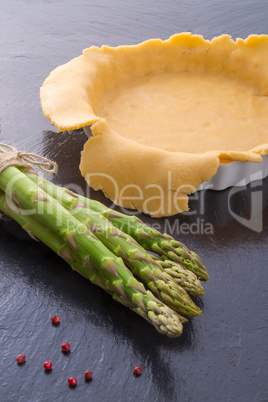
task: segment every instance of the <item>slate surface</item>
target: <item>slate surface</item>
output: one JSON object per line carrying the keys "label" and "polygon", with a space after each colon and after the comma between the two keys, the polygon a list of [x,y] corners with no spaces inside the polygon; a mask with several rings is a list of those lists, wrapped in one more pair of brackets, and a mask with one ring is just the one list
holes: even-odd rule
{"label": "slate surface", "polygon": [[[115,302],[102,291],[72,271],[56,256],[44,246],[31,240],[14,222],[0,222],[0,348],[1,352],[0,393],[1,401],[210,401],[267,401],[268,355],[267,337],[268,257],[267,249],[268,207],[268,179],[248,186],[235,194],[227,190],[220,192],[201,192],[190,201],[191,210],[197,213],[177,216],[168,220],[144,218],[149,224],[158,224],[200,254],[209,270],[211,280],[205,284],[206,296],[196,302],[203,308],[203,316],[192,319],[185,326],[183,335],[177,339],[169,339],[160,335],[142,319]],[[0,140],[14,145],[19,149],[36,152],[56,160],[60,166],[60,172],[54,181],[60,184],[76,186],[85,191],[86,186],[78,171],[79,153],[86,139],[82,131],[72,135],[59,134],[42,115],[39,99],[39,87],[52,69],[80,54],[81,50],[92,45],[134,44],[152,37],[168,38],[173,33],[190,30],[209,38],[224,33],[243,38],[252,33],[268,33],[268,10],[266,1],[164,1],[80,1],[11,0],[1,4],[0,44],[1,129]],[[251,210],[257,199],[256,215],[243,226],[236,214],[249,220]],[[83,374],[88,367],[95,373],[92,383],[84,383]],[[71,342],[71,353],[67,356],[61,353],[60,346],[63,341]],[[53,328],[49,317],[54,313],[61,314],[61,324]],[[15,359],[20,352],[28,355],[25,366],[18,366]],[[42,366],[45,359],[53,362],[53,371],[46,375]],[[68,388],[67,379],[71,375],[78,378],[78,386],[74,389]],[[143,371],[139,379],[133,376],[133,367],[137,364],[142,365]],[[102,194],[91,191],[90,196],[109,204]],[[203,233],[210,224],[214,234]],[[254,225],[260,232],[252,230]]]}

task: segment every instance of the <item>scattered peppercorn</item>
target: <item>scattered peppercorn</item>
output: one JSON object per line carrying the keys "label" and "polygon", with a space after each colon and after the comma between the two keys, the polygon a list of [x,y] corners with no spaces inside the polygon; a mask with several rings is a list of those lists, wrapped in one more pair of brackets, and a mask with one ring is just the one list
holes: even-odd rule
{"label": "scattered peppercorn", "polygon": [[56,317],[56,315],[52,315],[51,320],[53,324],[54,322],[54,324],[59,322],[60,320],[60,316],[59,313]]}
{"label": "scattered peppercorn", "polygon": [[85,380],[91,380],[93,376],[93,374],[90,370],[86,370],[85,373]]}
{"label": "scattered peppercorn", "polygon": [[74,386],[78,385],[77,384],[77,379],[74,377],[69,377],[68,380],[69,385]]}
{"label": "scattered peppercorn", "polygon": [[68,352],[70,349],[70,344],[68,342],[64,342],[61,346],[62,351],[64,352]]}
{"label": "scattered peppercorn", "polygon": [[52,363],[50,361],[46,361],[45,360],[44,365],[45,370],[51,370],[52,368]]}
{"label": "scattered peppercorn", "polygon": [[19,354],[16,359],[19,364],[25,363],[26,359],[26,356],[23,354]]}
{"label": "scattered peppercorn", "polygon": [[135,366],[134,369],[134,374],[137,376],[141,374],[142,370],[140,366]]}

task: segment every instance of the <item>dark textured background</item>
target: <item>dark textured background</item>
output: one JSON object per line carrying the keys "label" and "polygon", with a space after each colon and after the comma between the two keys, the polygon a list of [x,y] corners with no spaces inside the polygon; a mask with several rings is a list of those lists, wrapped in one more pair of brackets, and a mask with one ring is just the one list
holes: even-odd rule
{"label": "dark textured background", "polygon": [[[267,383],[268,333],[267,315],[268,275],[267,231],[268,223],[268,179],[248,187],[231,197],[231,210],[248,219],[254,192],[263,199],[255,218],[263,220],[263,230],[258,233],[241,225],[228,211],[229,191],[198,193],[198,200],[193,198],[190,204],[195,214],[185,214],[169,219],[170,225],[201,222],[213,224],[214,235],[174,234],[202,256],[212,279],[205,285],[206,295],[197,302],[203,309],[203,316],[192,319],[185,326],[183,335],[176,339],[165,338],[139,317],[114,301],[102,291],[74,272],[62,261],[43,245],[33,241],[13,222],[0,222],[0,276],[1,280],[0,317],[0,346],[1,356],[0,383],[0,401],[7,401],[251,401],[268,401]],[[78,171],[79,154],[86,139],[82,132],[56,135],[56,131],[42,115],[39,99],[39,87],[52,69],[80,54],[83,48],[93,45],[134,44],[152,37],[168,38],[171,34],[189,30],[209,38],[224,33],[244,38],[253,33],[268,33],[268,1],[200,1],[187,0],[167,1],[108,0],[92,1],[9,0],[1,3],[0,43],[1,129],[0,139],[21,149],[45,155],[59,162],[60,172],[53,180],[60,184],[74,184],[86,191],[86,186]],[[88,367],[95,373],[92,383],[84,383],[83,374]],[[60,346],[63,341],[70,341],[71,352],[67,357],[61,353]],[[61,315],[61,326],[53,327],[49,318],[54,312]],[[20,352],[28,355],[26,364],[18,367],[15,358]],[[71,374],[79,379],[76,389],[69,389],[67,379]],[[53,371],[46,375],[42,366],[45,359],[53,362]],[[133,367],[137,364],[142,365],[143,371],[139,378],[133,377]],[[91,191],[90,195],[110,205],[101,194]],[[164,228],[165,220],[159,218],[158,223]],[[152,225],[156,220],[144,217]]]}

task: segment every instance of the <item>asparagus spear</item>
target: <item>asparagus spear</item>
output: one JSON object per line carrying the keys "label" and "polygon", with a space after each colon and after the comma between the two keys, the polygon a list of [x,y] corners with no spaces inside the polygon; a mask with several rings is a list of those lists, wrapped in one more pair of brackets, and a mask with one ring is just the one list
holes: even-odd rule
{"label": "asparagus spear", "polygon": [[200,296],[205,294],[204,290],[200,282],[200,281],[194,273],[184,268],[182,265],[171,260],[161,260],[159,257],[155,256],[156,261],[161,265],[165,272],[169,274],[173,279],[177,283],[181,285],[186,291],[192,295]]}
{"label": "asparagus spear", "polygon": [[65,192],[59,187],[47,181],[45,182],[40,176],[34,175],[27,176],[41,186],[49,195],[56,199],[74,215],[81,222],[90,228],[97,238],[111,251],[116,255],[122,258],[131,271],[142,279],[143,282],[167,305],[179,313],[190,317],[198,315],[202,312],[193,302],[184,288],[174,281],[167,271],[164,271],[159,263],[149,254],[134,240],[128,235],[113,226],[111,222],[103,216],[82,204],[77,202],[77,198]]}
{"label": "asparagus spear", "polygon": [[[75,197],[83,204],[106,217],[114,226],[128,234],[138,242],[144,248],[149,251],[160,255],[164,259],[171,260],[182,265],[187,269],[193,272],[200,280],[205,281],[209,280],[209,275],[200,258],[197,254],[190,250],[180,242],[173,239],[170,235],[164,234],[142,222],[138,217],[126,215],[108,208],[99,202],[76,194],[66,189],[62,190]],[[51,183],[43,179],[42,183],[44,186]],[[64,195],[62,191],[61,195],[64,200]]]}
{"label": "asparagus spear", "polygon": [[[24,215],[23,210],[19,208],[0,190],[0,209],[7,215],[18,222],[23,229],[35,240],[39,240],[50,248],[70,265],[72,269],[77,270],[75,265],[80,264],[80,273],[87,278],[91,280],[92,283],[103,286],[102,282],[98,281],[97,272],[94,268],[90,269],[82,261],[79,253],[74,250],[71,250],[67,243],[66,243],[49,228],[40,222],[37,218],[32,215]],[[97,282],[95,283],[95,277]]]}
{"label": "asparagus spear", "polygon": [[[117,257],[106,248],[94,235],[86,226],[82,224],[55,200],[43,191],[24,174],[15,167],[7,167],[0,175],[0,189],[4,192],[6,196],[12,198],[12,202],[1,206],[2,211],[10,215],[12,211],[18,215],[22,214],[22,209],[24,209],[23,216],[27,221],[30,215],[38,222],[46,226],[67,244],[72,251],[80,254],[81,258],[86,264],[88,270],[92,269],[92,265],[101,275],[101,281],[107,290],[113,293],[115,299],[121,301],[152,324],[158,331],[171,337],[175,337],[180,335],[182,331],[182,325],[178,315],[164,304],[153,296],[150,291],[146,291],[143,285],[135,279],[132,274],[123,263],[122,259]],[[82,274],[80,264],[77,268]],[[49,231],[43,236],[47,238]]]}

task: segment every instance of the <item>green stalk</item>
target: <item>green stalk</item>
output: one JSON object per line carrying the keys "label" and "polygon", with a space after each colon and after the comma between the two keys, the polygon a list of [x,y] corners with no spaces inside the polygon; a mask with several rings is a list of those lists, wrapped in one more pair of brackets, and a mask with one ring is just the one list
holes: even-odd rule
{"label": "green stalk", "polygon": [[43,189],[65,207],[82,223],[89,228],[100,241],[111,251],[116,255],[122,258],[133,274],[137,275],[164,303],[182,315],[193,317],[201,313],[201,311],[193,302],[184,288],[174,281],[167,271],[164,271],[160,264],[149,254],[134,240],[128,235],[113,226],[111,222],[102,215],[92,210],[81,203],[77,202],[77,198],[65,192],[59,187],[35,175],[29,175],[27,176],[36,182]]}
{"label": "green stalk", "polygon": [[[149,251],[160,255],[163,259],[167,259],[182,264],[187,269],[193,272],[200,280],[205,281],[209,279],[208,273],[199,256],[180,242],[173,239],[170,235],[164,234],[142,222],[138,217],[126,215],[108,208],[99,202],[76,194],[65,188],[60,188],[59,194],[63,202],[70,203],[67,194],[71,195],[75,198],[77,203],[78,199],[82,204],[103,215],[116,227],[132,237],[134,239],[144,248]],[[43,187],[49,186],[50,182],[42,178],[41,177]],[[33,180],[38,180],[33,177],[32,176]]]}
{"label": "green stalk", "polygon": [[73,249],[58,236],[49,228],[43,224],[35,217],[31,215],[24,215],[23,210],[16,207],[8,197],[0,190],[0,210],[13,219],[35,240],[40,241],[46,245],[68,263],[73,270],[77,271],[86,278],[89,279],[92,283],[101,287],[108,291],[104,286],[108,283],[107,279],[100,274],[93,265],[89,264],[87,260],[83,261],[79,253]]}
{"label": "green stalk", "polygon": [[[179,336],[182,330],[182,326],[178,315],[153,296],[150,292],[145,290],[143,285],[137,281],[123,263],[122,259],[115,256],[102,244],[86,226],[82,224],[55,200],[43,191],[24,174],[15,167],[7,167],[0,175],[0,189],[8,196],[12,199],[11,208],[9,204],[9,209],[18,213],[23,210],[25,219],[29,216],[37,217],[39,222],[46,226],[66,243],[67,243],[71,250],[80,254],[82,259],[87,261],[89,265],[93,265],[107,281],[111,284],[113,289],[108,289],[113,292],[116,299],[124,299],[125,303],[131,306],[134,311],[142,316],[152,324],[158,331],[171,337]],[[9,211],[5,210],[3,212],[7,213]]]}

